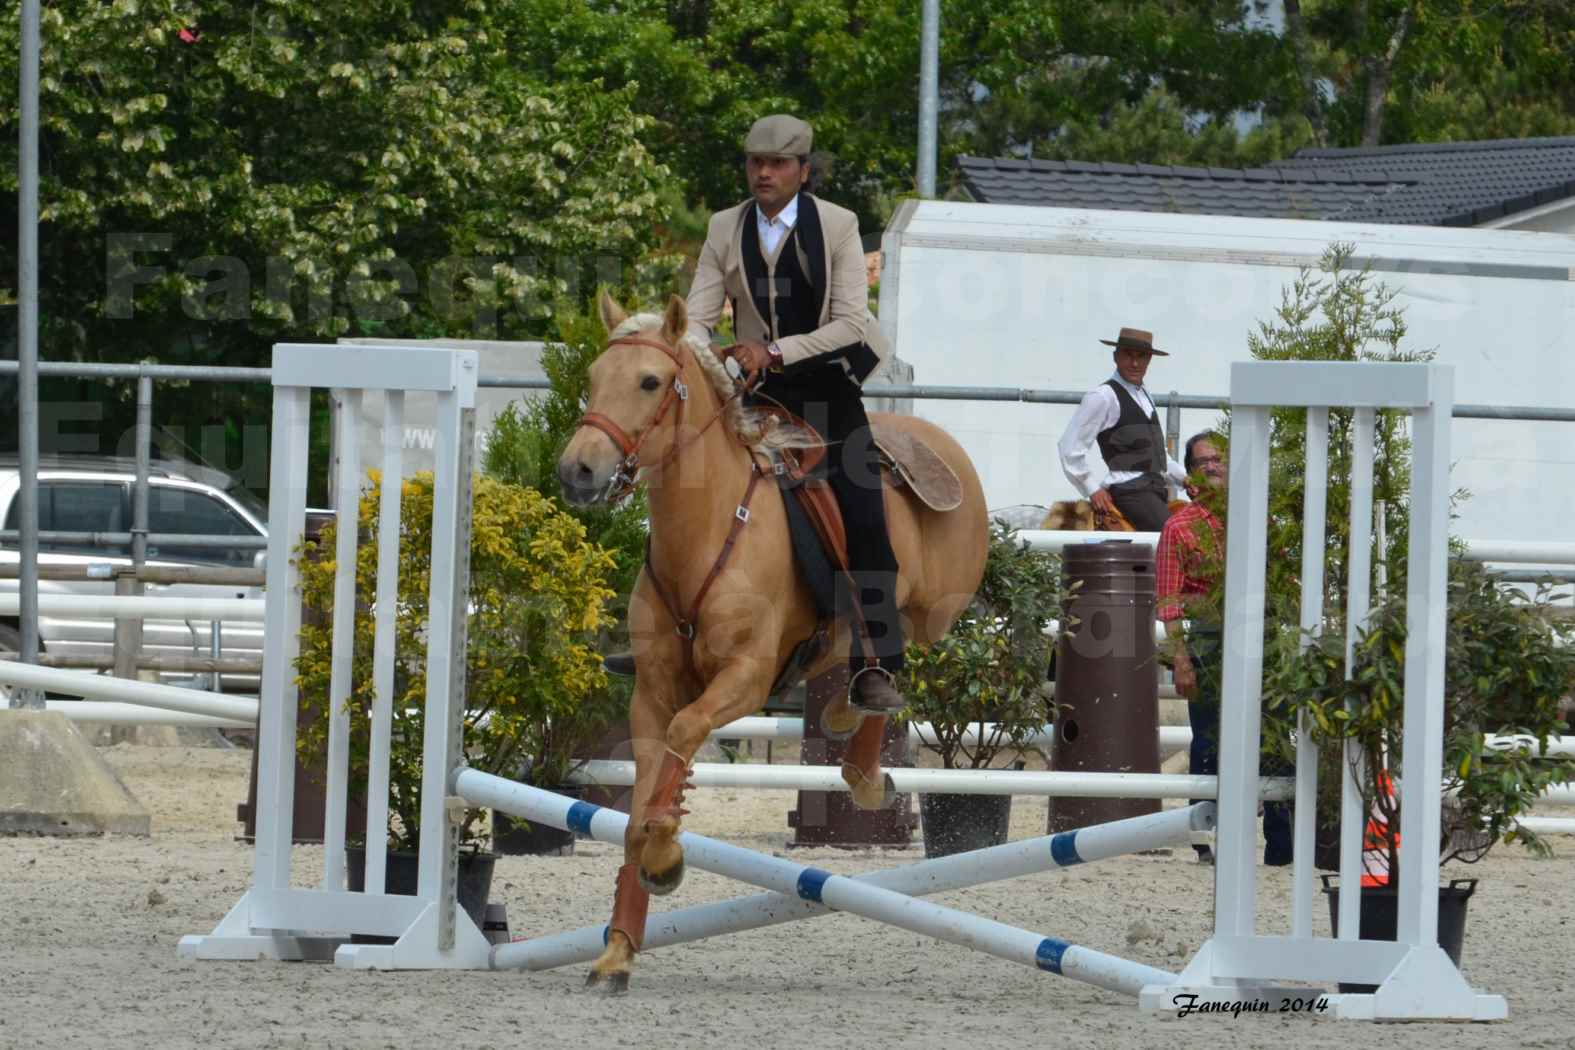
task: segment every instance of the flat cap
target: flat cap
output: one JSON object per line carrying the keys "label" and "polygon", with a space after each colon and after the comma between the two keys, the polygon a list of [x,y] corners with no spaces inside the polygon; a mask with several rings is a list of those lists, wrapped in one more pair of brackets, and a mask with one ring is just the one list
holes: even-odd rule
{"label": "flat cap", "polygon": [[796,117],[786,114],[773,114],[757,120],[752,126],[743,143],[744,153],[749,154],[774,155],[800,157],[811,153],[813,133],[810,125]]}

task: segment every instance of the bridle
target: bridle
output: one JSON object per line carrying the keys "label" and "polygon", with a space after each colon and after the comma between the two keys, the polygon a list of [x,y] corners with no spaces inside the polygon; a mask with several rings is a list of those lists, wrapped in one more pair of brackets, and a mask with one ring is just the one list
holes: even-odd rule
{"label": "bridle", "polygon": [[661,426],[670,410],[677,405],[673,428],[676,434],[681,426],[689,392],[683,380],[683,359],[679,350],[662,341],[638,335],[631,335],[611,340],[605,349],[621,346],[641,346],[659,350],[677,365],[679,369],[651,421],[637,436],[632,436],[615,421],[601,413],[587,412],[580,419],[578,425],[592,427],[602,432],[612,441],[623,457],[609,481],[604,497],[610,503],[620,501],[634,490],[642,467],[649,472],[659,471],[675,460],[681,450],[698,439],[725,414],[728,406],[742,392],[738,388],[722,402],[715,415],[686,442],[676,438],[666,452],[654,464],[646,465],[640,462],[640,451],[646,440]]}
{"label": "bridle", "polygon": [[[650,423],[636,436],[631,437],[617,422],[599,413],[587,412],[578,423],[600,430],[615,444],[623,458],[608,484],[605,498],[612,503],[632,493],[641,470],[640,451],[647,438],[660,427],[671,407],[677,406],[673,429],[678,433],[689,392],[682,380],[683,360],[680,351],[660,340],[634,335],[611,340],[606,349],[627,345],[659,349],[680,367]],[[724,568],[744,526],[750,521],[750,506],[756,487],[764,474],[754,454],[750,452],[750,478],[741,502],[737,505],[723,546],[693,601],[687,616],[672,591],[664,585],[651,563],[651,535],[646,538],[646,573],[683,642],[686,669],[691,676],[695,675],[694,646],[700,609],[708,592]],[[722,401],[715,415],[686,442],[677,435],[668,450],[653,464],[644,467],[647,473],[659,471],[675,460],[680,450],[696,441],[723,416],[731,402],[751,387],[749,380],[736,384],[733,392]]]}

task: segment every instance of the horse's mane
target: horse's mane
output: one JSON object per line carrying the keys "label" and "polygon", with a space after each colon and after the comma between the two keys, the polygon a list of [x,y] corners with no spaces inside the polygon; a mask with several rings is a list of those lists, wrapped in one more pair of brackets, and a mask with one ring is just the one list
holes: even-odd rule
{"label": "horse's mane", "polygon": [[[775,461],[781,449],[819,447],[825,442],[809,429],[784,423],[781,417],[762,409],[746,407],[740,399],[727,400],[734,393],[734,382],[720,358],[701,340],[686,332],[679,340],[679,346],[689,352],[710,384],[719,401],[726,402],[725,422],[743,444]],[[612,340],[654,328],[660,330],[664,322],[662,315],[651,313],[630,315],[608,335]]]}

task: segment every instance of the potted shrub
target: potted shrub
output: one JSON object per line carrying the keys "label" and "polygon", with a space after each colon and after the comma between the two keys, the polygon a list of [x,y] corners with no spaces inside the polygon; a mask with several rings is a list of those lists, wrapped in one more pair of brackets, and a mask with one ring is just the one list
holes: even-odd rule
{"label": "potted shrub", "polygon": [[[929,723],[920,744],[937,755],[945,769],[984,769],[1015,757],[1053,714],[1044,686],[1044,674],[1055,642],[1046,632],[1060,605],[1060,563],[1055,555],[1032,550],[1015,539],[1015,532],[998,520],[992,524],[985,573],[973,602],[947,635],[928,648],[909,646],[899,684],[907,703],[901,717],[913,723]],[[1007,836],[1011,796],[921,794],[921,817],[926,855],[939,856],[1005,842]]]}
{"label": "potted shrub", "polygon": [[[1455,558],[1450,564],[1446,624],[1442,822],[1438,846],[1440,862],[1475,863],[1500,841],[1518,842],[1542,855],[1548,845],[1517,823],[1546,787],[1575,778],[1575,757],[1543,756],[1540,750],[1563,729],[1562,699],[1575,690],[1575,626],[1550,610],[1546,586],[1530,598],[1495,579],[1479,565]],[[1394,939],[1400,836],[1387,830],[1400,828],[1399,774],[1403,764],[1403,687],[1407,606],[1403,586],[1376,600],[1367,624],[1359,631],[1353,668],[1346,674],[1342,631],[1327,630],[1304,650],[1267,663],[1278,668],[1265,682],[1266,706],[1286,723],[1265,737],[1280,741],[1287,756],[1293,754],[1288,731],[1304,712],[1321,755],[1321,814],[1328,823],[1336,806],[1345,743],[1355,742],[1353,769],[1370,821],[1365,835],[1364,866],[1374,884],[1362,888],[1362,937]],[[1476,880],[1462,879],[1440,886],[1439,942],[1458,965],[1466,906]],[[1514,743],[1487,747],[1487,736],[1515,737]],[[1334,909],[1338,892],[1327,876],[1325,890]]]}
{"label": "potted shrub", "polygon": [[[473,488],[466,668],[465,753],[471,767],[512,778],[529,764],[532,783],[546,787],[560,786],[578,754],[624,712],[613,704],[589,702],[606,678],[593,642],[604,623],[610,555],[585,539],[583,528],[537,491],[479,476]],[[411,856],[410,892],[414,890],[414,854],[420,837],[420,798],[425,709],[425,643],[433,487],[430,473],[404,480],[390,764],[388,892],[398,892],[396,855]],[[358,551],[353,690],[350,699],[352,781],[364,780],[373,685],[372,662],[377,555],[376,525],[380,480],[375,473],[359,508],[364,541]],[[324,616],[320,626],[303,626],[298,672],[304,695],[326,698],[330,679],[331,617]],[[478,868],[477,884],[489,880],[492,855],[484,852],[485,810],[468,810],[461,828],[462,868]],[[334,560],[301,557],[303,599],[308,608],[331,608]],[[462,901],[478,923],[486,901],[483,884],[479,900]],[[318,542],[324,552],[333,552],[335,528],[330,524]],[[300,741],[303,749],[321,745],[309,735]]]}

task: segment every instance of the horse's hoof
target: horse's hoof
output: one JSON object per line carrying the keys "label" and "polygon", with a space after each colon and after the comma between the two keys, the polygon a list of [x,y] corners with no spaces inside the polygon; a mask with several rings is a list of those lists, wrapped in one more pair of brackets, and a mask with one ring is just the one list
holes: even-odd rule
{"label": "horse's hoof", "polygon": [[642,865],[638,873],[639,886],[654,896],[665,896],[676,890],[683,880],[685,872],[685,864],[681,859],[678,864],[662,875],[650,875]]}
{"label": "horse's hoof", "polygon": [[853,708],[846,700],[832,702],[823,708],[820,717],[820,730],[827,739],[836,742],[844,742],[853,736],[861,724],[864,716]]}
{"label": "horse's hoof", "polygon": [[844,781],[849,784],[854,804],[861,810],[880,810],[890,808],[896,803],[898,795],[893,779],[890,774],[883,771],[879,783],[867,779],[853,766],[845,764],[842,771]]}
{"label": "horse's hoof", "polygon": [[589,972],[584,986],[586,990],[599,990],[610,996],[626,994],[629,986],[630,974],[626,972],[616,972],[603,974],[593,969]]}

